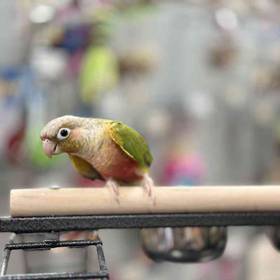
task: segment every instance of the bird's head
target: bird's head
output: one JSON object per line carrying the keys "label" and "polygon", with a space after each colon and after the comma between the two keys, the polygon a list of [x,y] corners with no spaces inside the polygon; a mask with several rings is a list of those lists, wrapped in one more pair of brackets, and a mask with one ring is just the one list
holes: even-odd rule
{"label": "bird's head", "polygon": [[53,155],[64,153],[76,153],[80,150],[81,136],[83,128],[84,119],[79,117],[71,116],[63,116],[58,118],[54,119],[45,125],[41,132],[40,137],[42,141],[44,153],[49,157]]}

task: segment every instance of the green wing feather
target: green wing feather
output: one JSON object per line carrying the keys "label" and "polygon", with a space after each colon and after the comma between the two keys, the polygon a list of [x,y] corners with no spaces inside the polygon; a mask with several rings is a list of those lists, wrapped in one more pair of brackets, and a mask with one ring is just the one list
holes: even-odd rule
{"label": "green wing feather", "polygon": [[145,169],[149,167],[152,163],[153,159],[148,146],[143,136],[135,130],[124,124],[120,122],[114,121],[109,121],[109,132],[112,139],[127,155],[134,159],[138,163],[140,167]]}

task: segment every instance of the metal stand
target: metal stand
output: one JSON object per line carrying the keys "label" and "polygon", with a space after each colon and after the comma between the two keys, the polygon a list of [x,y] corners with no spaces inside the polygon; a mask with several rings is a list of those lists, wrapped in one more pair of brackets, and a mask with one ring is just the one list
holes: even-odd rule
{"label": "metal stand", "polygon": [[[0,280],[25,280],[62,279],[109,279],[109,275],[105,260],[102,244],[101,240],[75,240],[69,241],[49,240],[45,240],[42,242],[26,242],[16,243],[15,240],[16,235],[12,234],[10,241],[5,245],[4,252],[4,256],[1,269],[1,273]],[[65,272],[63,273],[37,273],[6,275],[11,253],[14,250],[49,250],[53,248],[64,247],[72,248],[76,248],[89,247],[90,246],[95,246],[98,258],[99,268],[99,272],[92,272],[78,273],[80,272],[70,273]]]}
{"label": "metal stand", "polygon": [[[40,242],[25,242],[15,243],[15,234],[28,233],[57,233],[71,231],[78,231],[117,228],[151,228],[162,227],[223,226],[280,226],[280,212],[242,212],[228,213],[224,213],[201,213],[159,214],[109,215],[83,216],[62,216],[40,217],[26,217],[22,218],[0,217],[0,232],[14,232],[11,239],[4,249],[4,257],[1,270],[0,280],[8,280],[71,279],[109,279],[108,269],[107,268],[102,247],[102,243],[99,239],[93,240],[82,240],[60,241],[57,239]],[[94,273],[70,273],[66,272],[62,273],[34,273],[26,274],[6,275],[10,256],[12,250],[47,250],[59,247],[87,247],[93,245],[96,249],[99,265],[99,271]]]}

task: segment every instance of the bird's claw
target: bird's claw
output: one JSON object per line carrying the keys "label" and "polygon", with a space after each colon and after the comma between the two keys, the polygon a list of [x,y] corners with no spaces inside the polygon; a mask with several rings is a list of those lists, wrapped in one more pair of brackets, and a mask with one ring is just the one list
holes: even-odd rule
{"label": "bird's claw", "polygon": [[106,184],[107,187],[112,191],[114,198],[115,201],[119,204],[120,204],[119,197],[119,186],[114,180],[110,179],[109,179]]}
{"label": "bird's claw", "polygon": [[145,192],[152,201],[153,205],[155,205],[155,197],[153,192],[154,184],[153,180],[152,179],[148,174],[146,174],[144,175],[143,184],[144,190]]}

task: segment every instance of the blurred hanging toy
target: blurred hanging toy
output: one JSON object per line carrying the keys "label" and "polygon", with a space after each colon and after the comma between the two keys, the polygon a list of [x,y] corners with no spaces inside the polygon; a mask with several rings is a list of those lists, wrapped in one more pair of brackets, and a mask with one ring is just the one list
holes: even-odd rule
{"label": "blurred hanging toy", "polygon": [[224,68],[232,65],[232,64],[235,60],[237,56],[237,50],[232,41],[233,40],[228,40],[228,38],[223,38],[218,45],[215,46],[210,49],[209,60],[210,60],[210,64],[217,68]]}
{"label": "blurred hanging toy", "polygon": [[91,103],[97,100],[100,93],[111,90],[117,84],[118,80],[118,69],[117,60],[114,53],[111,50],[111,49],[105,46],[91,46],[86,52],[83,58],[82,63],[80,75],[80,91],[82,100],[86,103]]}
{"label": "blurred hanging toy", "polygon": [[101,15],[96,14],[96,18],[92,25],[91,42],[84,55],[81,62],[80,79],[80,92],[82,101],[89,104],[98,100],[99,95],[114,88],[118,82],[119,77],[117,57],[107,43],[111,31],[111,27],[109,20],[110,15],[105,14],[105,16],[100,11]]}
{"label": "blurred hanging toy", "polygon": [[88,45],[90,41],[91,29],[91,25],[88,23],[82,23],[78,24],[66,26],[65,27],[61,32],[57,32],[56,36],[52,39],[52,46],[56,48],[60,48],[65,50],[69,55],[73,54],[78,51],[85,50]]}
{"label": "blurred hanging toy", "polygon": [[278,64],[277,66],[270,70],[269,74],[268,78],[269,77],[267,85],[265,89],[263,90],[267,92],[268,91],[272,92],[278,95],[280,87],[280,68]]}
{"label": "blurred hanging toy", "polygon": [[156,66],[158,63],[158,59],[157,55],[158,53],[154,48],[148,47],[138,47],[138,48],[131,50],[126,51],[125,54],[120,56],[119,59],[119,67],[121,75],[143,75],[149,73],[154,70]]}
{"label": "blurred hanging toy", "polygon": [[41,132],[41,138],[45,154],[50,157],[62,153],[67,153],[77,171],[83,176],[92,180],[99,179],[106,181],[106,186],[110,187],[113,191],[115,199],[118,201],[118,182],[128,184],[136,183],[142,181],[144,189],[152,199],[152,192],[153,182],[148,174],[149,168],[152,162],[152,156],[143,136],[133,129],[120,122],[111,120],[87,118],[83,118],[72,116],[64,116],[51,121],[45,126]]}
{"label": "blurred hanging toy", "polygon": [[90,40],[91,30],[91,25],[88,23],[80,23],[78,24],[70,25],[66,25],[63,29],[56,33],[54,39],[53,37],[51,43],[52,47],[61,49],[65,51],[68,55],[68,67],[67,69],[70,76],[76,77],[80,70],[80,66],[82,59],[84,53],[89,44]]}
{"label": "blurred hanging toy", "polygon": [[210,48],[210,64],[218,68],[224,68],[232,65],[232,64],[236,59],[238,53],[237,50],[235,36],[237,32],[238,26],[238,19],[236,13],[232,10],[227,8],[219,8],[215,11],[214,18],[214,23],[217,28],[220,37],[217,41],[216,45]]}

